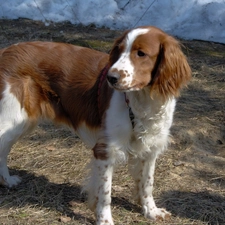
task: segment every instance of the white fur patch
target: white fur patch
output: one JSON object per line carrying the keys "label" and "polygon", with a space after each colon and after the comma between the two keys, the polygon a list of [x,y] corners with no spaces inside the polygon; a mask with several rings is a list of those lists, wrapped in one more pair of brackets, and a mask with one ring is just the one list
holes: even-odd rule
{"label": "white fur patch", "polygon": [[134,41],[135,41],[137,37],[143,34],[145,34],[151,30],[148,28],[137,28],[132,30],[127,34],[126,44],[126,48],[125,51],[128,52],[130,52],[131,49]]}
{"label": "white fur patch", "polygon": [[[88,147],[93,148],[97,141],[99,134],[99,129],[90,129],[85,123],[84,121],[77,129],[75,133],[79,136],[79,137]],[[73,129],[72,131],[74,131]]]}
{"label": "white fur patch", "polygon": [[[21,107],[21,105],[15,96],[10,92],[10,88],[11,88],[9,84],[7,84],[6,87],[5,91],[3,93],[3,97],[0,102],[0,125],[1,123],[0,132],[0,136],[1,136],[7,132],[8,132],[8,135],[5,135],[4,143],[5,142],[12,141],[13,138],[15,143],[16,141],[27,127],[28,116],[24,109],[24,108]],[[1,145],[3,142],[3,140],[1,140]]]}
{"label": "white fur patch", "polygon": [[[123,161],[124,157],[124,152],[127,152],[127,150],[131,135],[132,131],[132,126],[129,115],[129,110],[127,106],[125,101],[125,97],[124,93],[119,92],[115,91],[111,99],[109,108],[106,113],[106,135],[110,138],[108,144],[111,149],[110,151],[111,157],[119,159]],[[112,155],[112,154],[116,154],[117,155]]]}

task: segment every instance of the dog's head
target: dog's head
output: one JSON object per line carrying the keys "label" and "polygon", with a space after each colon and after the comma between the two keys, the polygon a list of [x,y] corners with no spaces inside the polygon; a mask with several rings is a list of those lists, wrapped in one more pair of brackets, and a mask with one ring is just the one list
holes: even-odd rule
{"label": "dog's head", "polygon": [[107,78],[110,85],[117,90],[126,92],[129,91],[137,91],[149,85],[151,94],[153,97],[155,94],[160,95],[166,98],[169,96],[179,96],[179,89],[187,83],[191,77],[191,71],[186,58],[182,52],[178,41],[169,35],[157,28],[153,27],[140,27],[135,29],[125,32],[120,38],[116,40],[110,54],[110,67]]}

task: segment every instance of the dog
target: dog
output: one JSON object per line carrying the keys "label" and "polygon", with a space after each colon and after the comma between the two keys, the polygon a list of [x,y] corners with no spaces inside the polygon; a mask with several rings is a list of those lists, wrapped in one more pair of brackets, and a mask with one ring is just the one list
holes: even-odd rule
{"label": "dog", "polygon": [[155,162],[157,158],[167,147],[170,128],[172,124],[176,101],[182,87],[186,86],[191,77],[191,70],[186,58],[181,49],[179,42],[173,37],[153,26],[143,26],[127,31],[115,41],[110,54],[103,53],[95,50],[63,43],[43,42],[31,42],[19,43],[0,50],[0,184],[9,187],[17,185],[21,180],[18,176],[10,175],[7,166],[7,157],[13,144],[20,138],[34,129],[39,122],[47,119],[68,126],[93,150],[90,177],[85,189],[88,194],[88,205],[94,211],[97,225],[114,225],[111,213],[111,191],[113,171],[117,161],[127,161],[129,165],[129,170],[135,182],[135,196],[142,207],[144,216],[153,220],[170,218],[170,213],[162,208],[157,208],[152,194],[153,188]]}

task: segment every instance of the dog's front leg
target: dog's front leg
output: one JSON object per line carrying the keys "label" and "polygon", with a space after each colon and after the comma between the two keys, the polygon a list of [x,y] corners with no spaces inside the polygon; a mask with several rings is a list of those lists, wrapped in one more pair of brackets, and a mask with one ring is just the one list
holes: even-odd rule
{"label": "dog's front leg", "polygon": [[131,156],[129,160],[129,169],[135,181],[135,192],[134,196],[136,196],[138,201],[142,206],[144,214],[145,217],[154,220],[162,220],[166,219],[170,217],[170,213],[165,210],[166,209],[161,208],[157,208],[153,196],[153,188],[154,178],[155,164],[157,156],[153,153],[149,153],[148,157],[140,158]]}
{"label": "dog's front leg", "polygon": [[[113,166],[114,164],[111,158],[105,157],[96,156],[96,154],[95,153],[95,158],[93,159],[91,164],[89,181],[86,188],[87,188],[88,194],[88,201],[90,209],[94,211],[95,212],[96,220],[96,224],[99,225],[112,225],[114,224],[112,219],[111,210],[111,190],[112,182]],[[96,152],[96,149],[93,151]]]}

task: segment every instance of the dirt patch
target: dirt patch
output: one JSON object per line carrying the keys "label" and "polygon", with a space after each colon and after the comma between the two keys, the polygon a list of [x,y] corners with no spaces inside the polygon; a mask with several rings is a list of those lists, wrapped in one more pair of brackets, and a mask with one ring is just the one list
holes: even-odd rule
{"label": "dirt patch", "polygon": [[[173,126],[171,130],[171,144],[167,152],[158,159],[155,177],[155,197],[158,204],[174,214],[170,222],[154,223],[155,224],[213,224],[225,224],[225,45],[208,42],[196,41],[182,41],[184,51],[187,56],[193,71],[193,79],[178,100]],[[84,177],[85,167],[93,153],[83,145],[78,138],[65,129],[48,124],[42,124],[31,134],[15,145],[9,157],[9,166],[11,174],[18,174],[23,178],[23,182],[14,189],[0,188],[0,224],[59,224],[63,223],[72,224],[94,224],[93,213],[88,210],[86,204],[86,196],[81,194],[82,181]],[[0,48],[19,42],[37,40],[65,42],[85,46],[106,52],[110,50],[113,41],[122,32],[96,28],[92,26],[88,27],[76,26],[69,23],[53,23],[47,26],[40,22],[23,19],[18,20],[0,20]],[[140,214],[141,208],[132,201],[132,179],[127,173],[127,166],[120,166],[114,175],[112,209],[114,218],[116,224],[152,224]]]}

